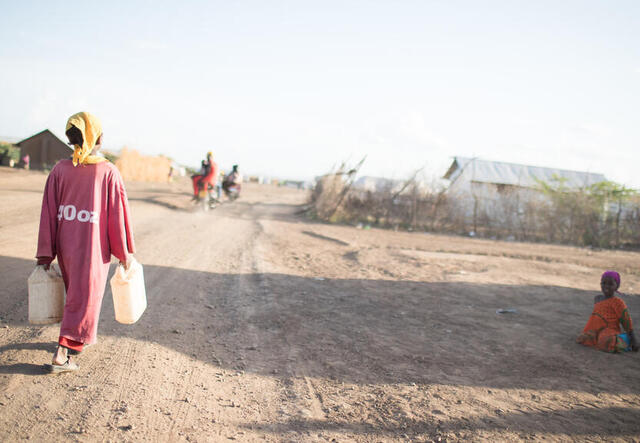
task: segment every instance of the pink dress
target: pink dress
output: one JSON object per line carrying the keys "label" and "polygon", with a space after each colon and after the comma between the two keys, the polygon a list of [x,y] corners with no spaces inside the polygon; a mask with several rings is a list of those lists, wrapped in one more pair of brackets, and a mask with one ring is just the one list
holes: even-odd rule
{"label": "pink dress", "polygon": [[61,337],[87,344],[96,342],[99,315],[112,254],[121,261],[125,260],[127,251],[133,253],[134,247],[127,196],[122,178],[117,168],[109,162],[74,166],[70,160],[62,160],[55,165],[47,180],[43,198],[37,252],[37,258],[48,257],[52,260],[57,256],[66,289],[66,299],[60,333]]}

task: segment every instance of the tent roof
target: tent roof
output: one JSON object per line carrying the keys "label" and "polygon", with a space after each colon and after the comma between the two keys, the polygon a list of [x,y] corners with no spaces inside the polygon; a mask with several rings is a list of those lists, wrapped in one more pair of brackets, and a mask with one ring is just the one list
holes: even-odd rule
{"label": "tent roof", "polygon": [[466,171],[471,181],[497,184],[502,184],[526,187],[536,187],[539,181],[550,182],[556,179],[563,179],[566,186],[572,188],[578,188],[587,186],[606,180],[603,174],[541,167],[483,160],[478,158],[454,157],[453,163],[443,178],[454,181]]}

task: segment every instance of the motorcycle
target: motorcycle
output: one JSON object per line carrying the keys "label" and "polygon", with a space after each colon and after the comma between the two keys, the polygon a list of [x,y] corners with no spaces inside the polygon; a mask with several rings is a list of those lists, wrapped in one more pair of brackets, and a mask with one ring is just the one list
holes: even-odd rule
{"label": "motorcycle", "polygon": [[202,208],[205,212],[218,206],[221,202],[214,193],[214,188],[208,183],[207,186],[202,188],[194,198],[194,203]]}
{"label": "motorcycle", "polygon": [[234,184],[230,185],[223,188],[225,196],[226,196],[229,201],[235,201],[240,195],[240,191],[241,187],[240,184]]}

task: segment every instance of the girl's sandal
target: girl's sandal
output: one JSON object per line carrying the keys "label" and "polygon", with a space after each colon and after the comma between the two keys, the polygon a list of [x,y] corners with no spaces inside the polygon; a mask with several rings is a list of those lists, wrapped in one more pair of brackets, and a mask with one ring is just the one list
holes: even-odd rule
{"label": "girl's sandal", "polygon": [[79,369],[79,366],[68,358],[64,364],[60,365],[56,364],[45,364],[44,366],[46,371],[52,374],[75,371]]}

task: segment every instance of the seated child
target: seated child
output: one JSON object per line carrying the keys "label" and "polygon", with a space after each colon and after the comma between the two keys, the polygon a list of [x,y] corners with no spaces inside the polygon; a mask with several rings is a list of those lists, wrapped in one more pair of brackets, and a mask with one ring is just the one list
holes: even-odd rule
{"label": "seated child", "polygon": [[[637,353],[638,347],[632,325],[632,321],[625,302],[614,294],[620,286],[620,274],[615,271],[605,271],[601,277],[601,286],[602,294],[595,297],[593,311],[582,333],[577,339],[577,342],[586,346],[592,346],[601,351],[617,353],[632,350]],[[621,324],[626,334],[621,333]]]}

